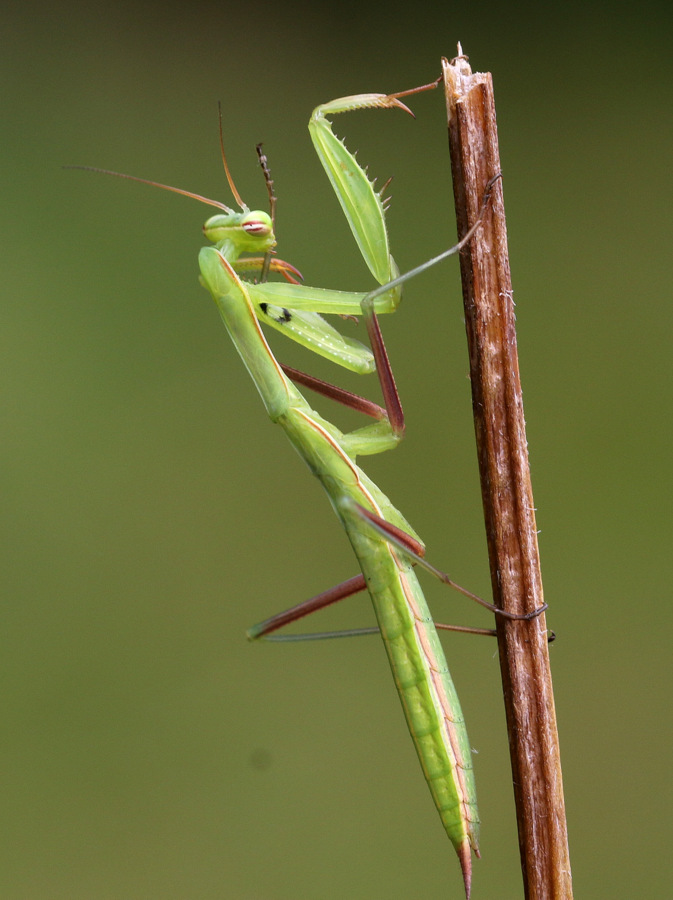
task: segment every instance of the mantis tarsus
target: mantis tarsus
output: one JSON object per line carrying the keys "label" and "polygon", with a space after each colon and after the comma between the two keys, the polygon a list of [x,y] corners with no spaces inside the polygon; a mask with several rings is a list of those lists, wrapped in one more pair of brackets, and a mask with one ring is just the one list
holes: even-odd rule
{"label": "mantis tarsus", "polygon": [[[275,199],[265,158],[259,153],[271,201],[271,214],[249,209],[238,195],[222,152],[228,182],[241,212],[196,194],[130,176],[121,176],[186,195],[223,210],[203,225],[204,235],[214,244],[199,251],[201,282],[212,295],[226,327],[261,396],[269,417],[284,428],[289,439],[321,482],[358,558],[362,574],[306,603],[250,629],[250,637],[262,637],[305,614],[365,588],[369,591],[408,725],[430,790],[448,835],[460,858],[467,898],[471,888],[471,851],[478,855],[478,819],[471,752],[461,710],[432,618],[413,569],[418,564],[490,609],[496,608],[461,588],[423,560],[424,544],[400,512],[355,463],[357,455],[376,454],[395,447],[404,433],[404,417],[376,315],[394,311],[401,298],[401,282],[458,250],[469,238],[479,221],[460,244],[401,277],[389,252],[382,198],[344,144],[334,136],[327,116],[368,107],[409,109],[398,98],[434,87],[435,83],[398,94],[364,94],[342,98],[315,108],[308,126],[314,146],[336,193],[364,259],[379,287],[365,294],[319,289],[299,284],[295,268],[271,255],[276,243],[273,218]],[[268,345],[259,323],[266,324],[338,364],[361,374],[377,370],[386,408],[278,363]],[[373,417],[375,421],[346,434],[314,411],[293,381]],[[319,313],[364,317],[372,350],[338,333]],[[266,283],[267,271],[282,274],[287,282]],[[259,284],[246,280],[262,274]]]}

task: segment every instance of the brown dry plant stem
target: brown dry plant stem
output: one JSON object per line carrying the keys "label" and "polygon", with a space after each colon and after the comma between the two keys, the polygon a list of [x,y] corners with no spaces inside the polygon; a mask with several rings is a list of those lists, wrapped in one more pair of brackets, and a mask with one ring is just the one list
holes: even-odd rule
{"label": "brown dry plant stem", "polygon": [[[461,253],[461,272],[470,363],[473,409],[494,601],[497,606],[515,613],[530,612],[543,604],[535,514],[531,486],[517,352],[502,184],[502,178],[493,185],[491,201],[480,227]],[[525,898],[565,900],[573,898],[559,750],[544,614],[529,621],[509,621],[496,615],[500,659],[509,739]],[[491,74],[473,73],[463,55],[450,62],[443,60],[452,171],[459,239],[477,219],[487,183],[501,171]]]}

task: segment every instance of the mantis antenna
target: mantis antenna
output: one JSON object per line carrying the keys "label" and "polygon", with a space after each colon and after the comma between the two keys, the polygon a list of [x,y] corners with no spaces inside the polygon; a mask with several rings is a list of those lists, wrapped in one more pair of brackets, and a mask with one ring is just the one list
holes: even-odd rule
{"label": "mantis antenna", "polygon": [[225,173],[231,192],[240,208],[246,213],[249,209],[243,201],[236,187],[230,172],[228,165],[224,148],[222,120],[222,114],[221,101],[218,101],[219,135],[220,146],[221,152],[221,156]]}
{"label": "mantis antenna", "polygon": [[[256,144],[256,150],[264,176],[269,200],[270,215],[274,232],[275,232],[275,212],[277,199],[274,190],[274,183],[269,170],[267,157],[262,151],[262,143]],[[260,278],[261,283],[267,282],[271,261],[271,249],[265,255]]]}

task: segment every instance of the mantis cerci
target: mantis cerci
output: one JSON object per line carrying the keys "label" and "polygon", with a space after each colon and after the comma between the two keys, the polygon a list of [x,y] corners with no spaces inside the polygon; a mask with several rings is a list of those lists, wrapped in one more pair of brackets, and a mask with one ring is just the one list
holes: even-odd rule
{"label": "mantis cerci", "polygon": [[[479,225],[478,220],[460,244],[401,277],[389,252],[382,198],[348,149],[333,133],[328,116],[364,108],[397,108],[411,112],[398,98],[437,86],[433,84],[396,94],[363,94],[342,98],[316,107],[308,124],[314,147],[335,191],[363,257],[379,287],[365,294],[313,288],[299,283],[295,267],[271,255],[276,243],[274,224],[275,197],[265,158],[258,148],[271,204],[271,214],[246,207],[236,189],[221,150],[228,183],[241,212],[196,194],[127,175],[120,176],[186,195],[222,210],[203,225],[204,235],[214,244],[199,251],[201,283],[210,292],[236,348],[256,386],[271,420],[283,426],[290,441],[322,484],[356,554],[362,574],[249,630],[250,638],[263,637],[295,619],[366,588],[369,592],[408,726],[428,785],[448,836],[459,855],[467,898],[471,889],[471,851],[478,855],[478,818],[471,753],[460,705],[428,607],[413,569],[418,564],[489,609],[502,612],[458,586],[423,560],[424,546],[416,532],[385,495],[355,463],[357,455],[376,454],[395,447],[404,435],[404,416],[376,315],[394,311],[400,302],[402,282],[461,248]],[[377,371],[386,408],[277,362],[259,324],[268,325],[317,353],[359,374]],[[346,434],[314,411],[295,385],[299,384],[373,417],[374,422]],[[320,314],[363,315],[372,350],[338,333]],[[285,282],[267,283],[267,272],[283,274]]]}

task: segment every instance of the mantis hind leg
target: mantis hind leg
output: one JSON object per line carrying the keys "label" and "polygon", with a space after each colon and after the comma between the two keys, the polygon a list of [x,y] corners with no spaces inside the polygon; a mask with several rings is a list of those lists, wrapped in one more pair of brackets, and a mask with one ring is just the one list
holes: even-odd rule
{"label": "mantis hind leg", "polygon": [[[307,634],[277,635],[273,633],[289,624],[341,600],[366,590],[364,575],[360,574],[323,592],[248,629],[247,635],[250,640],[264,639],[273,642],[292,642],[309,641],[379,634],[380,630],[377,625],[373,627],[342,630],[335,632],[316,632]],[[496,636],[496,631],[492,629],[476,628],[435,623],[436,629],[489,636]]]}
{"label": "mantis hind leg", "polygon": [[547,603],[527,613],[516,613],[504,610],[487,601],[453,581],[449,575],[426,561],[423,554],[418,552],[415,546],[416,542],[411,536],[407,535],[398,528],[356,502],[350,498],[344,498],[344,503],[358,516],[369,524],[373,530],[383,537],[386,541],[402,550],[412,561],[428,571],[448,586],[498,615],[511,620],[529,621],[541,615],[548,607]]}
{"label": "mantis hind leg", "polygon": [[[366,590],[366,583],[363,575],[359,574],[250,628],[247,633],[249,640],[263,639],[275,642],[290,642],[309,641],[378,634],[380,628],[374,627],[294,635],[274,635],[276,631],[328,606]],[[528,621],[538,616],[547,609],[547,604],[527,614],[510,613],[498,608],[457,584],[447,575],[424,560],[424,548],[412,535],[372,513],[353,501],[352,508],[389,542],[400,548],[403,552],[446,584],[492,611],[509,619]],[[435,623],[436,629],[455,632],[488,636],[496,636],[497,632],[491,629]],[[548,643],[554,642],[556,635],[551,630],[548,634]]]}

